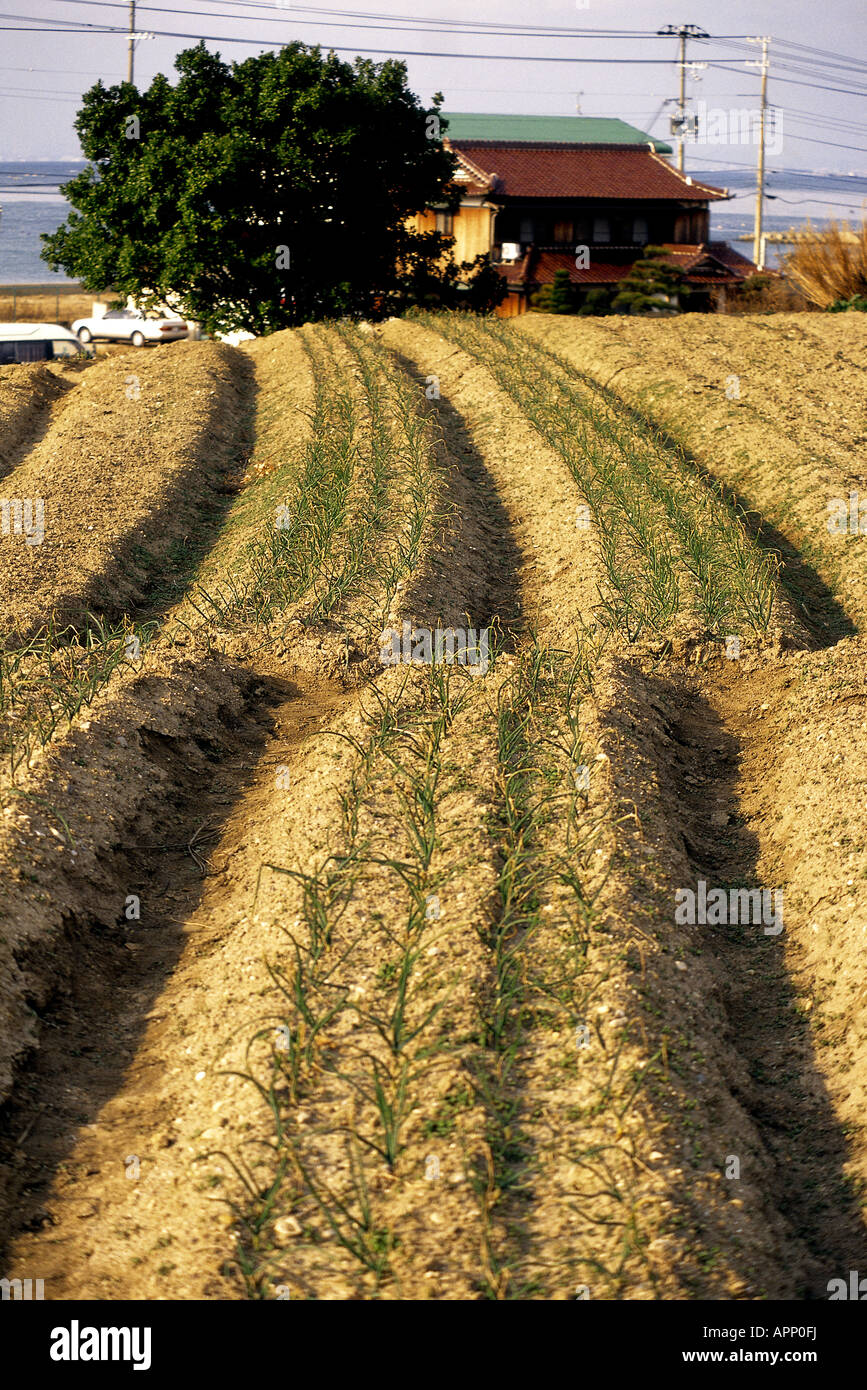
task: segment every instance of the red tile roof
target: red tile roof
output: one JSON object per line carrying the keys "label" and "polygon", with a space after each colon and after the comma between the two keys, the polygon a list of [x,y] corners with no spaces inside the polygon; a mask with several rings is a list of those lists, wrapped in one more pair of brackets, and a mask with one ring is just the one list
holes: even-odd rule
{"label": "red tile roof", "polygon": [[[511,286],[538,286],[552,283],[556,272],[563,269],[567,270],[573,283],[580,286],[615,285],[629,273],[634,260],[614,261],[596,258],[591,252],[590,265],[583,269],[576,269],[574,253],[532,249],[520,260],[512,264],[502,264],[495,267]],[[756,272],[756,266],[725,243],[712,242],[701,245],[666,244],[667,261],[683,270],[689,283],[694,285],[724,283],[741,280]],[[640,258],[637,252],[633,259]]]}
{"label": "red tile roof", "polygon": [[497,269],[510,285],[517,286],[527,285],[534,287],[552,283],[557,272],[566,269],[573,283],[582,286],[598,284],[614,284],[627,275],[631,267],[631,262],[614,262],[591,258],[591,264],[585,269],[576,269],[574,254],[566,252],[542,251],[532,250],[517,263],[497,265]]}
{"label": "red tile roof", "polygon": [[692,270],[708,259],[718,262],[741,278],[756,273],[758,268],[753,262],[725,242],[717,242],[711,241],[698,246],[666,244],[671,262],[687,272],[693,279]]}
{"label": "red tile roof", "polygon": [[480,170],[488,174],[492,194],[526,198],[559,198],[654,199],[704,202],[726,198],[725,191],[694,181],[690,181],[658,154],[635,146],[510,144],[502,143],[473,144],[456,140],[452,146],[477,184]]}

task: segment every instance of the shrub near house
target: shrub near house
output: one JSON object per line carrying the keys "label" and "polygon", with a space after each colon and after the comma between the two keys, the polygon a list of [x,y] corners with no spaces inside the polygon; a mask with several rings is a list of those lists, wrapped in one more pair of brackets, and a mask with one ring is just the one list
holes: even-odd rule
{"label": "shrub near house", "polygon": [[637,261],[622,282],[611,306],[615,313],[622,312],[634,314],[670,314],[678,312],[682,300],[689,296],[689,287],[685,285],[683,271],[666,263],[666,250],[661,247],[648,247],[642,257]]}

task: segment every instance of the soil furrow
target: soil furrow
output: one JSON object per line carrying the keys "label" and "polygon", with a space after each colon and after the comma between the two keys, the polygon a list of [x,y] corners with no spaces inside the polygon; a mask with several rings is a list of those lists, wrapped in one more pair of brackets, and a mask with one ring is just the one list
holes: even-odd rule
{"label": "soil furrow", "polygon": [[250,400],[244,357],[226,346],[206,343],[181,343],[144,359],[115,358],[93,365],[42,439],[4,480],[8,496],[29,501],[34,517],[17,535],[14,527],[1,539],[5,561],[0,579],[0,616],[9,640],[19,640],[53,619],[61,625],[81,619],[88,609],[114,619],[147,603],[148,594],[179,569],[191,569],[191,559],[215,537],[228,498],[220,493],[227,469],[236,464],[247,443],[245,429]]}
{"label": "soil furrow", "polygon": [[[167,620],[134,664],[123,664],[2,785],[0,921],[5,974],[0,1139],[5,1275],[44,1278],[47,1297],[326,1299],[812,1299],[867,1261],[863,950],[867,808],[862,638],[811,651],[704,640],[624,644],[605,617],[605,507],[588,531],[575,474],[483,362],[416,321],[314,329],[312,358],[296,332],[276,335],[244,350],[167,351],[172,387],[220,391],[185,416],[190,456],[159,469],[129,515],[129,537],[163,524],[166,506],[199,478],[203,564],[166,587],[168,550],[155,552],[153,584],[119,589],[118,614],[146,601]],[[687,499],[658,439],[662,473],[639,472],[692,557],[749,570],[751,540],[713,518],[712,489]],[[100,510],[99,535],[42,576],[61,612],[93,595],[111,571],[111,533]],[[434,662],[421,637],[465,626],[492,634],[489,663]],[[81,458],[108,436],[91,411],[74,465],[56,476],[55,498],[67,498]],[[94,402],[123,389],[127,358],[87,370]],[[241,476],[225,474],[247,426],[232,404],[256,401],[255,438]],[[57,446],[77,419],[77,390],[21,468]],[[194,456],[216,421],[219,459],[205,477]],[[532,324],[555,351],[584,325]],[[387,662],[382,624],[420,645]],[[709,437],[687,464],[725,477]],[[745,373],[758,368],[766,334],[749,329]],[[647,432],[639,401],[625,388],[637,449]],[[123,489],[98,466],[93,487],[116,501]],[[813,563],[790,529],[789,570]],[[707,352],[722,351],[734,331],[714,323]],[[619,395],[587,427],[622,419]],[[141,444],[123,405],[124,449]],[[794,364],[813,348],[814,337],[792,339]],[[809,610],[821,644],[819,602]]]}
{"label": "soil furrow", "polygon": [[543,315],[527,315],[515,331],[541,341],[612,390],[687,449],[705,474],[724,484],[743,509],[754,514],[760,539],[781,552],[792,597],[820,640],[827,643],[852,634],[867,618],[867,571],[858,534],[828,529],[836,514],[829,504],[844,502],[863,483],[863,472],[852,461],[860,459],[865,420],[860,367],[849,359],[861,353],[864,329],[852,315],[809,316],[809,330],[803,330],[799,316],[779,315],[770,323],[720,318],[707,323],[690,314],[672,323],[633,319],[569,322]]}
{"label": "soil furrow", "polygon": [[[466,460],[480,455],[501,501],[488,503],[486,522],[494,554],[498,549],[499,508],[504,509],[520,545],[519,572],[523,591],[525,620],[554,644],[572,644],[575,633],[595,626],[602,571],[592,534],[577,522],[581,498],[561,458],[541,444],[535,431],[483,367],[429,330],[408,322],[391,321],[382,328],[382,341],[398,352],[422,381],[434,376],[440,392],[439,418],[453,455]],[[503,615],[513,624],[519,612]]]}
{"label": "soil furrow", "polygon": [[81,368],[48,367],[43,364],[23,364],[15,367],[0,368],[0,478],[5,478],[38,443],[70,400],[70,394],[81,381]]}
{"label": "soil furrow", "polygon": [[[98,995],[99,1027],[83,1004],[86,982],[71,968],[65,980],[32,953],[47,1029],[31,1089],[20,1091],[5,1131],[16,1156],[18,1201],[34,1230],[12,1243],[11,1264],[36,1258],[46,1263],[50,1298],[72,1289],[109,1298],[166,1288],[175,1296],[216,1296],[217,1290],[240,1289],[238,1267],[221,1269],[235,1247],[228,1226],[243,1207],[230,1164],[207,1161],[208,1142],[196,1143],[201,1130],[239,1152],[245,1123],[264,1138],[263,1118],[252,1089],[216,1076],[213,1062],[233,1030],[228,1056],[243,1070],[243,1047],[264,1001],[276,1002],[262,956],[268,947],[285,948],[282,925],[296,918],[299,906],[290,881],[271,876],[251,916],[257,874],[264,862],[310,865],[332,846],[340,817],[337,790],[353,791],[337,768],[342,744],[302,737],[300,746],[262,757],[264,691],[297,659],[317,676],[322,717],[321,673],[330,663],[315,632],[282,648],[270,678],[256,661],[223,660],[245,692],[243,718],[254,742],[223,728],[209,705],[200,710],[194,692],[215,679],[193,667],[175,684],[160,685],[160,649],[154,649],[128,691],[108,690],[83,721],[43,756],[46,774],[54,758],[62,769],[80,746],[111,745],[109,786],[137,782],[142,792],[132,806],[93,805],[104,771],[96,756],[66,796],[54,796],[53,815],[73,833],[86,898],[95,869],[118,871],[101,886],[110,916],[99,928],[105,935],[119,915],[127,942],[106,944],[98,964],[113,999]],[[406,602],[422,602],[429,622],[454,604],[454,576],[427,558],[414,574],[394,616],[402,621]],[[456,609],[481,625],[491,619],[490,553],[481,548],[468,567],[470,582]],[[44,1096],[74,1079],[69,1101],[48,1129],[42,1128]],[[192,1118],[229,1102],[234,1110],[228,1136],[219,1124]],[[65,919],[74,935],[86,925],[74,882]],[[107,842],[94,842],[81,823],[80,807],[87,807]],[[423,1297],[424,1273],[413,1260],[401,1276]],[[143,924],[123,922],[124,902],[139,898]],[[268,719],[293,721],[293,703],[285,698]],[[188,1229],[176,1230],[173,1213],[181,1190]],[[250,976],[260,982],[240,1008],[239,984]],[[435,1127],[439,1092],[436,1086],[425,1098]],[[337,691],[327,712],[334,715],[348,698]],[[80,1227],[76,1212],[89,1210],[94,1224]],[[135,690],[140,690],[148,715],[136,714]],[[233,1197],[233,1210],[213,1204],[223,1193]],[[447,984],[453,968],[446,957],[439,972]],[[35,924],[44,918],[35,884]],[[148,983],[129,992],[131,955],[133,979]],[[203,1084],[189,1081],[199,1061]],[[422,1173],[419,1200],[431,1191]],[[93,1047],[84,1064],[74,1053]],[[216,967],[225,952],[228,974]],[[99,1232],[97,1258],[90,1233]],[[507,574],[500,556],[494,573]],[[235,722],[243,717],[235,694]],[[371,972],[383,962],[374,951]],[[219,566],[219,547],[208,562]]]}
{"label": "soil furrow", "polygon": [[[96,852],[103,867],[101,912],[88,914],[81,890],[64,911],[65,938],[70,949],[67,972],[42,1006],[42,1045],[3,1120],[11,1172],[4,1211],[33,1234],[19,1236],[8,1255],[16,1266],[36,1259],[45,1270],[51,1297],[136,1297],[135,1287],[171,1288],[175,1297],[217,1294],[222,1265],[213,1258],[228,1227],[192,1157],[209,1146],[194,1142],[207,1123],[188,1121],[186,1107],[199,1106],[207,1090],[219,1110],[232,1093],[213,1061],[256,1010],[251,975],[267,980],[260,957],[264,939],[249,949],[251,888],[268,839],[279,854],[286,830],[275,804],[275,787],[289,781],[297,748],[347,700],[343,693],[244,668],[231,672],[220,664],[176,676],[168,718],[154,672],[142,678],[141,706],[94,717],[86,734],[76,730],[72,740],[90,748],[102,744],[110,761],[132,763],[126,778],[160,785],[160,797],[147,794],[131,820],[104,808],[101,824],[115,820],[119,841],[108,855],[91,844],[72,803],[60,802],[83,858]],[[74,800],[93,804],[88,785],[99,779],[99,763],[91,756]],[[183,709],[199,681],[215,692],[204,704]],[[174,1245],[185,1251],[179,1266],[160,1250]],[[230,699],[223,710],[215,699],[221,679]],[[233,1127],[244,1110],[243,1098],[234,1094]],[[90,1231],[99,1231],[99,1259],[94,1257]],[[209,1076],[208,1087],[197,1086],[196,1069]],[[179,1197],[185,1214],[183,1227],[176,1224]],[[48,1095],[62,1101],[45,1109]]]}

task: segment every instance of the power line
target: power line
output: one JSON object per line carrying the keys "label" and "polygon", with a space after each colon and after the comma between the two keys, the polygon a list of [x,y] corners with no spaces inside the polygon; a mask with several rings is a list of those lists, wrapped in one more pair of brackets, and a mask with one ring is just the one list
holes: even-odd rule
{"label": "power line", "polygon": [[[642,39],[666,36],[642,30],[582,29],[557,26],[506,24],[476,20],[460,20],[352,11],[293,5],[291,16],[256,15],[256,23],[324,23],[336,27],[370,30],[381,28],[395,31],[410,25],[410,33],[478,34],[508,37],[578,37],[588,39]],[[785,54],[776,67],[804,75],[816,75],[817,67],[837,68],[845,72],[867,72],[867,65],[844,55],[780,40],[781,44],[799,51],[791,56],[797,61],[787,63]],[[154,12],[211,17],[246,22],[246,14],[151,5],[141,7]],[[702,43],[724,43],[745,53],[749,51],[743,41],[747,36],[710,36],[701,31],[694,36]],[[257,41],[231,36],[195,35],[163,31],[160,36],[202,38],[212,41],[247,43]],[[72,3],[104,8],[122,8],[124,0],[58,0],[59,3]],[[258,10],[266,7],[255,0],[224,0],[239,10]],[[445,56],[513,59],[513,55],[481,55],[408,53],[402,56]],[[652,59],[596,59],[581,57],[574,62],[658,62]],[[801,83],[822,90],[835,90],[857,96],[858,91],[830,87],[817,83]],[[810,55],[809,66],[800,59],[800,51]],[[300,11],[314,15],[313,21],[301,18]],[[338,23],[332,16],[350,20],[350,24]],[[722,60],[710,60],[725,70]],[[384,21],[372,25],[367,20]],[[50,21],[65,24],[73,21]],[[102,31],[111,32],[111,26]]]}
{"label": "power line", "polygon": [[[382,21],[385,28],[416,27],[419,32],[478,32],[492,36],[499,36],[584,37],[599,39],[624,39],[633,40],[657,37],[654,31],[577,28],[565,26],[525,25],[508,22],[488,22],[479,20],[441,19],[425,16],[391,15],[383,13],[325,9],[311,6],[293,5],[290,13],[282,17],[257,15],[256,23],[271,22],[326,23],[335,27],[369,28],[368,20]],[[177,6],[141,5],[149,11],[246,21],[247,16],[200,9],[190,9]],[[69,3],[105,8],[123,8],[125,0],[55,0],[55,3]],[[256,4],[246,0],[225,0],[241,9],[273,9],[272,4]],[[346,26],[326,17],[335,15],[353,22]],[[299,18],[302,12],[312,14],[315,18],[308,20]]]}
{"label": "power line", "polygon": [[[813,77],[818,76],[835,78],[836,74],[827,74],[803,65],[795,65],[782,62],[777,64],[778,70],[789,73],[793,73],[799,76]],[[867,83],[857,81],[853,78],[851,84],[854,92],[867,96]]]}
{"label": "power line", "polygon": [[30,95],[34,96],[38,95],[67,96],[76,98],[80,100],[83,94],[79,91],[75,91],[68,89],[54,89],[49,93],[45,93],[24,87],[8,87],[4,88],[0,88],[0,91],[9,93],[13,92],[23,95]]}
{"label": "power line", "polygon": [[[320,42],[313,46],[340,53],[351,53],[399,58],[426,57],[481,61],[535,62],[605,65],[646,65],[667,66],[669,60],[646,58],[571,57],[567,56],[514,54],[485,54],[420,50],[399,50],[336,45]],[[198,34],[187,31],[156,31],[155,36],[270,48],[286,46],[265,40],[229,35]],[[63,26],[60,32],[117,34],[128,32],[119,26],[81,25],[81,22],[52,19],[46,23]],[[834,91],[847,95],[863,95],[860,89],[835,87],[825,84],[775,76],[775,81],[811,87],[816,90]],[[48,26],[16,25],[0,26],[18,32],[53,32]],[[724,59],[708,59],[708,64],[720,71],[739,72]],[[31,16],[0,14],[0,19],[30,20]],[[103,5],[103,0],[74,0],[75,3]],[[589,36],[589,32],[573,31],[576,37]],[[629,37],[655,37],[650,35],[637,34]],[[195,13],[174,9],[175,13]]]}
{"label": "power line", "polygon": [[[669,66],[669,59],[623,58],[582,58],[548,55],[502,54],[486,54],[434,51],[394,50],[383,48],[363,48],[355,46],[344,46],[321,42],[311,46],[338,53],[377,54],[393,59],[412,57],[428,57],[478,61],[538,62],[553,63],[581,63],[615,65],[646,65]],[[228,35],[197,34],[186,31],[172,31],[152,30],[155,36],[233,44],[253,45],[262,48],[285,48],[285,43]],[[53,30],[49,28],[17,24],[0,26],[0,31],[17,32],[66,33],[90,33],[96,35],[127,35],[128,30],[118,27],[104,27],[90,26]],[[20,17],[0,14],[0,19]]]}
{"label": "power line", "polygon": [[[801,53],[780,53],[780,61],[807,63],[812,67],[835,67],[853,71],[867,71],[867,62],[822,50],[794,44],[784,39],[775,37],[774,42],[777,49],[795,48],[800,50],[809,57],[801,57]],[[723,43],[739,52],[747,53],[746,38],[727,40],[720,36],[710,36],[709,43]],[[839,59],[844,62],[826,61],[826,59]]]}
{"label": "power line", "polygon": [[[850,88],[841,88],[813,82],[808,82],[791,78],[780,77],[775,75],[773,81],[793,85],[808,86],[816,90],[831,91],[854,96],[862,96],[866,94],[862,91]],[[709,60],[718,71],[726,71],[740,74],[740,69],[726,65],[724,61]]]}
{"label": "power line", "polygon": [[861,134],[864,128],[863,123],[848,120],[847,118],[811,112],[788,106],[778,106],[775,108],[782,113],[787,120],[803,123],[809,122],[819,126],[825,126],[847,134]]}
{"label": "power line", "polygon": [[867,153],[867,147],[853,146],[836,142],[832,142],[796,134],[795,138],[803,142],[812,143],[839,149],[844,149],[857,152]]}
{"label": "power line", "polygon": [[0,64],[0,71],[23,72],[29,72],[60,75],[91,76],[99,77],[103,75],[104,70],[57,69],[49,68],[38,68],[27,65],[4,66]]}
{"label": "power line", "polygon": [[[668,60],[640,58],[572,58],[552,55],[474,54],[454,52],[404,51],[397,53],[388,50],[320,44],[316,46],[336,52],[406,58],[411,57],[428,57],[482,61],[506,61],[586,63],[604,65],[648,65],[667,66]],[[114,35],[127,32],[118,26],[79,25],[74,21],[51,19],[49,24],[61,27],[53,30],[44,26],[0,24],[0,29],[21,32],[48,32],[104,34]],[[156,31],[158,36],[190,40],[202,39],[223,44],[251,45],[261,47],[282,47],[264,40],[228,35],[199,35],[181,31]],[[847,95],[862,95],[859,91],[774,75],[774,81],[810,87],[815,90],[832,91]],[[724,60],[709,59],[709,63],[719,71],[740,72]],[[810,140],[831,147],[861,152],[861,148],[838,142]],[[122,7],[123,0],[107,7],[102,0],[74,0],[74,3],[93,4],[103,8]],[[0,13],[0,19],[17,20],[31,17]],[[652,37],[637,32],[633,35],[617,31],[620,37]],[[323,13],[349,14],[345,11],[323,11]],[[168,12],[181,13],[195,13],[176,9]],[[726,42],[740,42],[732,36]],[[799,136],[795,138],[807,141],[809,137]],[[602,34],[603,31],[585,31],[588,35],[592,32]],[[310,11],[314,7],[302,7]],[[150,7],[165,9],[169,7]]]}
{"label": "power line", "polygon": [[[407,29],[420,33],[478,34],[491,37],[590,38],[607,41],[613,38],[621,38],[633,41],[655,37],[650,31],[614,31],[577,29],[563,26],[527,26],[502,23],[496,26],[473,20],[467,21],[456,20],[440,21],[426,17],[396,17],[381,15],[356,16],[350,11],[333,11],[343,16],[340,20],[328,18],[324,22],[328,27],[399,30]],[[223,13],[175,6],[141,5],[141,10],[246,23],[251,17],[244,14]],[[284,15],[256,15],[255,23],[322,25],[324,21],[317,10],[311,19],[302,18],[298,10],[313,8],[292,6]],[[55,3],[68,3],[99,8],[122,8],[125,0],[55,0]],[[254,5],[243,8],[260,8]]]}
{"label": "power line", "polygon": [[[399,28],[410,24],[417,32],[480,33],[495,36],[571,36],[589,39],[620,39],[634,41],[665,36],[650,30],[558,26],[497,21],[470,20],[366,11],[357,11],[292,3],[291,13],[284,16],[256,15],[256,22],[334,23],[334,17],[352,21],[351,25],[342,27],[370,28],[364,21],[377,21],[387,28]],[[230,12],[271,10],[270,0],[211,0],[216,4],[224,6],[224,10],[191,9],[174,6],[143,5],[139,8],[157,12],[246,20],[246,14]],[[780,48],[798,50],[791,58],[797,62],[800,53],[808,54],[811,66],[824,66],[867,72],[867,63],[848,55],[797,43],[780,38],[777,43]],[[700,41],[704,43],[725,43],[747,54],[746,35],[706,35]],[[58,3],[86,4],[102,8],[122,8],[126,0],[57,0]],[[315,22],[301,19],[301,14],[315,15]]]}
{"label": "power line", "polygon": [[[776,200],[788,205],[798,205],[811,204],[819,206],[842,207],[855,210],[855,205],[845,199],[837,200],[831,200],[808,197],[794,200],[781,198],[777,195],[773,195]],[[753,196],[749,190],[742,193],[733,193],[729,201],[737,201],[743,198]],[[721,209],[713,209],[721,215],[725,215]]]}
{"label": "power line", "polygon": [[[4,99],[15,100],[20,102],[25,95],[28,101],[48,101],[64,103],[80,101],[80,97],[54,96],[40,93],[24,92],[11,92],[0,91],[0,99]],[[27,191],[23,189],[19,191]]]}
{"label": "power line", "polygon": [[[789,121],[805,123],[849,134],[861,134],[864,128],[863,123],[786,105],[775,104],[775,109]],[[63,69],[35,67],[28,65],[0,65],[0,71],[41,74],[104,77],[105,69],[95,70]],[[449,84],[449,92],[491,93],[533,96],[538,95],[538,88],[493,87],[460,87]],[[546,88],[545,96],[574,96],[574,88],[560,89]],[[622,116],[643,116],[643,108],[639,111],[625,110],[619,107],[617,112]],[[584,90],[587,95],[610,96],[610,88],[591,91]],[[649,129],[652,122],[645,122],[641,129]],[[20,89],[29,94],[33,89]],[[227,3],[237,3],[237,0],[226,0]],[[641,98],[641,93],[634,93],[634,97]],[[796,135],[797,140],[807,138]]]}
{"label": "power line", "polygon": [[[844,118],[777,103],[774,108],[790,121],[805,122],[838,130],[842,133],[859,134],[864,130],[864,123]],[[104,69],[95,70],[46,68],[19,64],[15,65],[0,65],[0,72],[33,73],[56,75],[105,77]],[[449,83],[449,91],[456,92],[491,93],[536,96],[539,88],[491,87],[459,87]],[[546,88],[545,96],[574,96],[574,88],[564,89]],[[585,90],[585,94],[595,96],[610,96],[610,88],[604,88],[593,91]],[[640,116],[643,111],[631,111],[617,108],[621,116]],[[226,3],[238,3],[238,0],[226,0]],[[642,93],[633,93],[640,101]],[[658,94],[650,94],[652,100]],[[753,94],[738,94],[744,96]]]}

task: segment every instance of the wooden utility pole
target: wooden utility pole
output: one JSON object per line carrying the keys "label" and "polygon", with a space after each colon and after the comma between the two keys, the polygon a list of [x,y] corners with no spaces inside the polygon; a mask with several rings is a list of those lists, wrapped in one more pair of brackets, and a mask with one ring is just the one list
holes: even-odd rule
{"label": "wooden utility pole", "polygon": [[749,39],[750,42],[762,42],[762,60],[747,60],[747,66],[761,67],[760,131],[758,156],[753,258],[759,269],[764,269],[765,247],[762,232],[765,171],[765,146],[767,99],[768,59],[769,37]]}
{"label": "wooden utility pole", "polygon": [[709,38],[709,34],[698,26],[691,24],[677,26],[669,24],[656,32],[661,36],[679,36],[679,55],[678,64],[680,71],[679,101],[678,112],[679,127],[677,158],[677,166],[680,171],[684,172],[684,131],[686,119],[685,105],[686,99],[686,38]]}
{"label": "wooden utility pole", "polygon": [[[686,29],[682,27],[680,31],[680,52],[679,57],[680,85],[678,111],[682,122],[685,123],[686,115],[685,107],[686,101]],[[684,172],[684,125],[681,125],[677,153],[679,171]]]}
{"label": "wooden utility pole", "polygon": [[134,80],[134,59],[135,37],[135,0],[129,0],[129,28],[128,51],[128,64],[127,81],[132,84]]}

